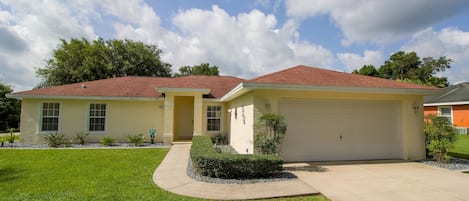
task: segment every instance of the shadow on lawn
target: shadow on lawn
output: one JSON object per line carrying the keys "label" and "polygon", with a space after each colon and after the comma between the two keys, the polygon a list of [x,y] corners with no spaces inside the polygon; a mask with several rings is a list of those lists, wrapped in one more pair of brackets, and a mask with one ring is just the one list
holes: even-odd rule
{"label": "shadow on lawn", "polygon": [[0,183],[5,182],[6,182],[19,178],[24,170],[18,168],[10,167],[3,167],[5,168],[0,168]]}

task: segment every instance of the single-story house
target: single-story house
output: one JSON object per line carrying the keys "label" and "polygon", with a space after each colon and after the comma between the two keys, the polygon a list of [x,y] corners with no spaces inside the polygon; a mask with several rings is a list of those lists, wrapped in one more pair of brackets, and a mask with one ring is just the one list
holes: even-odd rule
{"label": "single-story house", "polygon": [[378,78],[346,73],[306,66],[297,66],[248,80],[227,76],[191,76],[172,78],[146,77],[120,77],[18,92],[8,96],[22,100],[21,126],[22,142],[27,143],[43,143],[42,138],[46,134],[59,132],[70,139],[78,132],[90,132],[89,141],[98,141],[105,136],[112,136],[121,141],[127,141],[127,136],[137,133],[148,133],[148,129],[155,128],[158,132],[157,141],[169,144],[179,141],[189,140],[195,135],[212,135],[219,134],[228,135],[231,146],[240,153],[253,153],[254,145],[255,123],[259,116],[265,113],[278,113],[284,116],[288,127],[281,149],[281,155],[286,162],[300,161],[356,160],[369,159],[397,159],[416,160],[425,158],[423,126],[423,96],[440,92],[436,88]]}
{"label": "single-story house", "polygon": [[439,93],[432,96],[428,96],[424,98],[424,114],[427,115],[431,114],[443,117],[447,117],[456,129],[459,134],[468,134],[469,124],[469,82],[466,82],[455,85],[452,85],[445,88]]}

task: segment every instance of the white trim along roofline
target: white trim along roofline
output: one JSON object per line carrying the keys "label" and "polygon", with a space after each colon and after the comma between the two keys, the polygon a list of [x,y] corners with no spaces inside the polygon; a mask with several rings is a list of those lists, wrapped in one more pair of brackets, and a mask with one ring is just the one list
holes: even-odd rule
{"label": "white trim along roofline", "polygon": [[160,87],[156,87],[155,90],[161,93],[172,92],[196,92],[204,94],[208,94],[210,93],[210,89],[206,88],[176,88]]}
{"label": "white trim along roofline", "polygon": [[425,103],[424,106],[444,106],[459,105],[469,105],[469,101],[458,101],[456,102],[449,102],[433,103]]}
{"label": "white trim along roofline", "polygon": [[228,101],[250,91],[254,89],[281,90],[311,91],[319,91],[342,92],[365,93],[380,93],[403,94],[410,94],[431,95],[438,94],[442,90],[434,89],[412,89],[404,88],[406,89],[392,88],[384,88],[362,87],[353,87],[331,86],[321,86],[303,85],[281,84],[252,83],[242,82],[237,86],[221,98],[221,101]]}
{"label": "white trim along roofline", "polygon": [[163,101],[165,97],[126,97],[106,96],[67,96],[47,95],[33,95],[13,94],[6,94],[6,97],[9,98],[22,99],[26,98],[31,99],[63,99],[84,100],[126,100],[145,101]]}

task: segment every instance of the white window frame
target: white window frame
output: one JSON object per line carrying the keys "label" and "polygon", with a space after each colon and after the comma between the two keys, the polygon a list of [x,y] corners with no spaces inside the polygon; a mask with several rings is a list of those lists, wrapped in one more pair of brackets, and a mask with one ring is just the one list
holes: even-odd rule
{"label": "white window frame", "polygon": [[[222,105],[212,104],[208,104],[210,105],[206,105],[205,109],[206,117],[206,129],[207,133],[220,133],[222,130],[223,121],[222,123],[223,116],[223,107]],[[209,130],[209,120],[211,119],[218,119],[219,121],[219,130]],[[208,113],[209,111],[209,107],[218,107],[220,108],[219,112],[219,116],[217,117],[209,117]]]}
{"label": "white window frame", "polygon": [[[109,108],[109,105],[106,103],[89,103],[88,106],[87,115],[87,119],[86,124],[88,133],[92,133],[97,134],[102,133],[106,133],[107,129],[107,120]],[[105,110],[104,123],[104,130],[90,130],[91,122],[90,123],[91,118],[104,118],[100,116],[92,116],[90,115],[91,111],[91,105],[105,105]]]}
{"label": "white window frame", "polygon": [[[452,106],[438,106],[438,116],[440,117],[444,117],[449,118],[451,124],[453,125],[453,110]],[[447,116],[443,115],[441,111],[443,110],[441,109],[450,109],[450,114],[451,112],[450,116]]]}
{"label": "white window frame", "polygon": [[[51,133],[58,133],[60,129],[61,111],[61,107],[62,109],[61,103],[56,101],[51,101],[49,102],[41,102],[40,104],[39,119],[38,132],[36,132],[40,134]],[[44,104],[58,104],[58,116],[44,116]],[[53,118],[56,117],[57,119],[57,130],[44,130],[43,127],[43,122],[44,118]]]}

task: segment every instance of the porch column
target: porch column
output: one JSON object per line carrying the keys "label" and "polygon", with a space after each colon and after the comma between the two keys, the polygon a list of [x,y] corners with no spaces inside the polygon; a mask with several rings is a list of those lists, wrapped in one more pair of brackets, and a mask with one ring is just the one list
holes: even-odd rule
{"label": "porch column", "polygon": [[198,94],[194,96],[194,121],[193,134],[194,136],[198,136],[202,135],[203,131],[203,107],[202,94]]}
{"label": "porch column", "polygon": [[174,110],[174,96],[168,93],[167,93],[165,98],[164,107],[164,132],[163,141],[164,145],[171,145],[173,141],[173,116]]}

